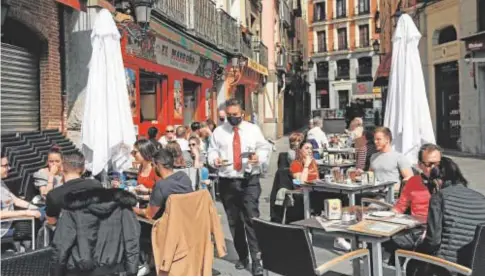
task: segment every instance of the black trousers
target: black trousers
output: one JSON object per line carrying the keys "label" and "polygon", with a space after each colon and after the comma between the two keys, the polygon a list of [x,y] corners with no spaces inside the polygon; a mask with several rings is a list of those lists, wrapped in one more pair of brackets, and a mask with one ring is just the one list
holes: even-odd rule
{"label": "black trousers", "polygon": [[259,254],[259,248],[254,228],[253,227],[252,218],[259,218],[260,214],[259,209],[259,198],[261,193],[261,189],[259,175],[255,175],[242,179],[236,179],[220,178],[219,182],[220,192],[220,196],[227,216],[230,229],[234,241],[234,245],[241,261],[248,257],[248,249],[251,256],[252,260],[260,259]]}

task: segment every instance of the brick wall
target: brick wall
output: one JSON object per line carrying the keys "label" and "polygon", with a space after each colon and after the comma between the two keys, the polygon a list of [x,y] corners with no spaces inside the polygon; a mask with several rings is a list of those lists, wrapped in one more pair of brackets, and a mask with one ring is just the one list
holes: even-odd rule
{"label": "brick wall", "polygon": [[41,129],[47,129],[60,128],[63,119],[62,112],[61,85],[59,42],[58,4],[53,0],[4,0],[3,2],[10,6],[8,17],[16,20],[25,25],[38,35],[40,44],[42,44],[42,50],[40,58],[40,97]]}

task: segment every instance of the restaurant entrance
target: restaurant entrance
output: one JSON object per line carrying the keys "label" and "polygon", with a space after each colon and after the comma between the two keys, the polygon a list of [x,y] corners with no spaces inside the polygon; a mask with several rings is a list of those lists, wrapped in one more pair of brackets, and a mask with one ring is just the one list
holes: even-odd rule
{"label": "restaurant entrance", "polygon": [[195,117],[196,113],[198,105],[198,98],[200,93],[200,89],[201,85],[199,83],[193,82],[189,80],[184,79],[183,84],[183,92],[184,101],[183,118],[184,126],[191,126],[189,125],[197,119]]}
{"label": "restaurant entrance", "polygon": [[437,127],[437,142],[441,147],[449,149],[460,150],[460,139],[461,135],[460,116],[460,97],[459,86],[458,61],[441,64],[435,66],[436,97]]}

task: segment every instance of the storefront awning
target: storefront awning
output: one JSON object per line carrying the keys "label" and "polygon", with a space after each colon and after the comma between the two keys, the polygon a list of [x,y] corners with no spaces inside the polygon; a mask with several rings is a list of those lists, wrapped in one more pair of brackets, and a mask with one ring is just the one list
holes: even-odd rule
{"label": "storefront awning", "polygon": [[383,86],[387,84],[391,68],[392,58],[392,52],[390,52],[383,56],[383,57],[377,70],[374,80],[374,86]]}
{"label": "storefront awning", "polygon": [[263,75],[268,76],[268,69],[264,66],[260,64],[256,61],[252,59],[248,58],[248,65],[247,63],[248,68],[249,68]]}
{"label": "storefront awning", "polygon": [[70,7],[79,11],[84,10],[85,10],[86,5],[85,0],[55,0],[58,2],[65,5]]}

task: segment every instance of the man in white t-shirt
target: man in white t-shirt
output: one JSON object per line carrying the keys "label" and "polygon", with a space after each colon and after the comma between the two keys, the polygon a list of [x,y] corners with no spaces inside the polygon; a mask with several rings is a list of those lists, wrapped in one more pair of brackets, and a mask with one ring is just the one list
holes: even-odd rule
{"label": "man in white t-shirt", "polygon": [[169,142],[175,140],[175,130],[174,126],[170,125],[168,125],[165,130],[165,135],[163,136],[159,139],[159,143],[165,148],[168,143]]}
{"label": "man in white t-shirt", "polygon": [[322,129],[323,125],[322,119],[319,117],[314,117],[313,120],[314,127],[308,131],[307,136],[307,140],[314,139],[318,144],[320,149],[321,149],[328,145],[329,142],[325,133]]}

